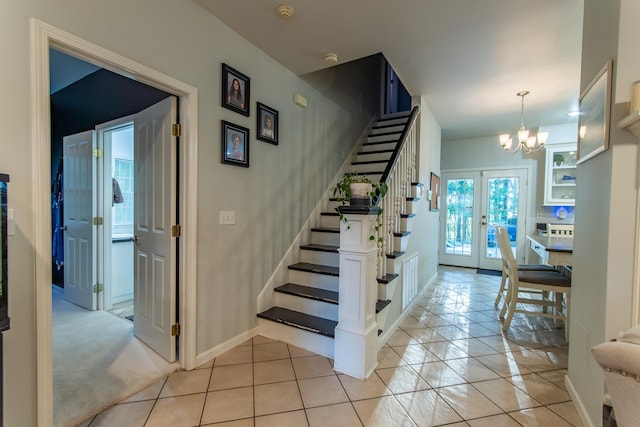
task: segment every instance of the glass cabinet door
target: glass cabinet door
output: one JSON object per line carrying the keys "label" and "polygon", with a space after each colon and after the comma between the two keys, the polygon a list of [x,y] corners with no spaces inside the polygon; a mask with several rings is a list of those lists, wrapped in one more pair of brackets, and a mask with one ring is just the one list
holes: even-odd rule
{"label": "glass cabinet door", "polygon": [[546,166],[545,189],[544,205],[558,205],[571,206],[575,205],[576,183],[576,176],[577,172],[576,163],[576,143],[564,144],[551,145],[546,147]]}

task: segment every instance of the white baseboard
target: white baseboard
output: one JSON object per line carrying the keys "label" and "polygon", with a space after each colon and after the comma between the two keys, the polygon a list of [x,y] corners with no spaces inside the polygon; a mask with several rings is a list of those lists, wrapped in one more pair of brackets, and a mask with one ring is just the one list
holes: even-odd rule
{"label": "white baseboard", "polygon": [[196,356],[196,367],[203,365],[216,357],[232,349],[259,334],[259,328],[255,327],[223,343],[200,354]]}
{"label": "white baseboard", "polygon": [[[567,390],[574,404],[582,422],[585,427],[596,427],[589,418],[588,413],[585,406],[581,400],[574,387],[568,375],[566,375],[564,379],[564,383]],[[598,423],[598,427],[601,425]]]}

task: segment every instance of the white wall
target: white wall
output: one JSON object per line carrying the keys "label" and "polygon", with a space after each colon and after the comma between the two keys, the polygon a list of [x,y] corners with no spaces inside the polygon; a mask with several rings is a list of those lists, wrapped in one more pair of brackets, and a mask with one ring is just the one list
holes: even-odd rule
{"label": "white wall", "polygon": [[[294,75],[190,1],[154,0],[95,2],[80,2],[69,0],[26,0],[18,2],[3,2],[0,6],[0,26],[7,37],[0,38],[0,51],[6,59],[0,84],[4,101],[0,106],[0,122],[8,132],[0,141],[0,171],[11,175],[9,205],[16,213],[16,235],[9,237],[9,310],[13,328],[4,334],[5,425],[36,426],[36,359],[34,263],[34,237],[31,136],[36,129],[30,115],[30,18],[35,18],[198,88],[198,139],[199,143],[197,275],[197,352],[201,353],[255,326],[255,306],[256,296],[341,164],[341,151],[348,152],[354,140],[353,115]],[[223,61],[251,77],[251,117],[245,117],[220,107],[220,70]],[[220,123],[224,119],[251,129],[251,164],[249,169],[220,164]],[[280,145],[276,146],[255,140],[255,101],[262,102],[280,111]],[[236,211],[236,226],[219,226],[218,219],[220,209]],[[308,108],[303,110],[292,103],[292,93],[300,93],[308,99]]]}
{"label": "white wall", "polygon": [[608,150],[578,166],[574,248],[574,262],[571,329],[569,352],[569,383],[575,394],[576,400],[591,425],[600,425],[604,387],[602,372],[590,354],[590,347],[615,337],[620,331],[632,326],[632,293],[635,258],[636,214],[638,157],[637,140],[629,132],[616,128],[616,123],[628,113],[630,83],[640,78],[636,45],[640,32],[635,22],[638,15],[637,0],[623,0],[604,2],[597,0],[585,0],[584,28],[581,76],[582,91],[611,57],[614,65],[610,146]]}

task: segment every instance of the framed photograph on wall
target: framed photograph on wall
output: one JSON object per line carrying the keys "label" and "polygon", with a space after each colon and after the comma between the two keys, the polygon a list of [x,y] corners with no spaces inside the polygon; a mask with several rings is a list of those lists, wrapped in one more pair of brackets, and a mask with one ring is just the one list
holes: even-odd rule
{"label": "framed photograph on wall", "polygon": [[222,163],[245,167],[249,167],[249,150],[250,146],[249,133],[249,129],[234,124],[223,120],[221,122],[222,133],[221,137],[222,159]]}
{"label": "framed photograph on wall", "polygon": [[583,162],[591,158],[608,149],[609,143],[609,131],[611,96],[611,84],[612,62],[610,59],[585,89],[582,93],[579,99],[579,106],[580,114],[579,118],[578,147],[577,164]]}
{"label": "framed photograph on wall", "polygon": [[441,191],[440,184],[440,177],[432,172],[431,171],[430,188],[431,197],[430,202],[430,211],[438,211],[440,208],[440,195]]}
{"label": "framed photograph on wall", "polygon": [[278,145],[278,111],[259,102],[257,102],[257,123],[256,127],[257,131],[257,139],[266,142],[276,145]]}
{"label": "framed photograph on wall", "polygon": [[245,116],[250,116],[250,78],[244,74],[226,64],[222,63],[222,86],[221,90],[222,96],[222,106]]}

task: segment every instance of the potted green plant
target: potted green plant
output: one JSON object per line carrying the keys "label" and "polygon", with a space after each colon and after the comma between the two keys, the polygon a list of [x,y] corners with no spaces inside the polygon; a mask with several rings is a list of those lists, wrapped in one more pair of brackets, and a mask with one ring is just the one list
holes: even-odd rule
{"label": "potted green plant", "polygon": [[[388,187],[386,183],[374,182],[364,174],[356,172],[350,172],[345,174],[339,182],[332,188],[332,193],[341,205],[360,206],[371,207],[373,201],[383,197],[387,193]],[[370,236],[370,240],[376,240],[375,234],[382,228],[382,210],[378,210],[376,220]],[[339,210],[340,220],[347,224],[347,229],[351,228],[345,216]],[[379,242],[383,241],[381,237],[377,241]]]}
{"label": "potted green plant", "polygon": [[554,165],[558,167],[563,165],[564,161],[564,157],[563,155],[559,153],[555,153],[553,156]]}

